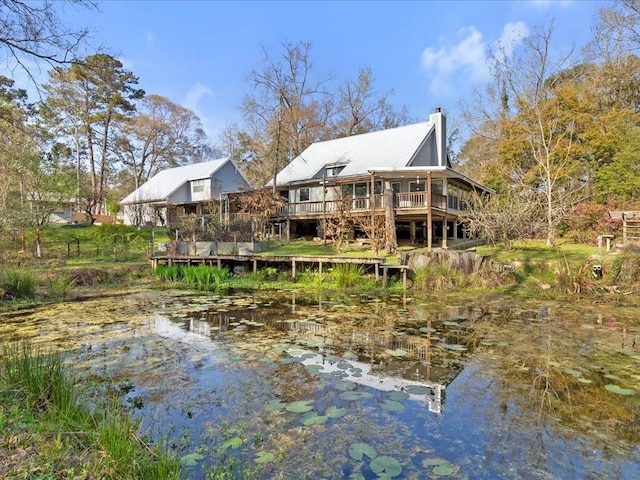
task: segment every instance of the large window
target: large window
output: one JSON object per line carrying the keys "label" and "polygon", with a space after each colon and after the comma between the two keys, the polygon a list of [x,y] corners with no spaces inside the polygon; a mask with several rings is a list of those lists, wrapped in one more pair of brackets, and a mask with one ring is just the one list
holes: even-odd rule
{"label": "large window", "polygon": [[300,188],[299,191],[299,201],[302,202],[308,202],[310,199],[310,191],[308,187],[304,187],[306,188]]}
{"label": "large window", "polygon": [[205,183],[204,179],[200,180],[196,180],[192,181],[191,186],[192,184],[192,193],[200,193],[204,192],[205,188]]}
{"label": "large window", "polygon": [[355,184],[354,195],[356,197],[363,197],[367,196],[367,183],[357,183]]}

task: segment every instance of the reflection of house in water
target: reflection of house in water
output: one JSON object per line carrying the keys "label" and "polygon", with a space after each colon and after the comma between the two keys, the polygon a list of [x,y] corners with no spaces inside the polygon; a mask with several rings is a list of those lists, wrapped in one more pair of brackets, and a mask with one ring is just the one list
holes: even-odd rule
{"label": "reflection of house in water", "polygon": [[[223,339],[228,333],[240,331],[263,332],[265,327],[254,327],[252,322],[285,333],[293,343],[311,348],[303,360],[304,365],[320,365],[325,372],[337,371],[337,366],[331,364],[323,354],[332,353],[358,359],[349,363],[356,365],[360,375],[352,375],[347,371],[343,371],[354,383],[383,391],[403,390],[416,400],[427,403],[430,412],[441,413],[446,387],[463,369],[463,360],[467,355],[466,327],[462,326],[483,315],[481,308],[451,307],[437,313],[421,305],[405,306],[401,313],[393,310],[376,310],[370,318],[353,320],[353,316],[340,319],[340,312],[328,305],[304,303],[295,301],[291,303],[273,303],[267,308],[230,307],[200,313],[201,318],[190,318],[185,325],[190,331],[212,338]],[[419,394],[411,393],[412,390],[422,390]]]}
{"label": "reflection of house in water", "polygon": [[288,352],[293,356],[302,358],[302,364],[309,366],[314,365],[322,368],[321,373],[341,372],[343,380],[349,381],[356,384],[387,392],[398,391],[404,391],[414,400],[427,403],[429,411],[438,414],[442,413],[445,385],[425,380],[413,381],[372,372],[372,364],[356,361],[348,361],[352,368],[342,368],[338,366],[342,361],[331,362],[327,361],[324,355],[318,354],[311,356],[311,352],[307,352],[295,349]]}

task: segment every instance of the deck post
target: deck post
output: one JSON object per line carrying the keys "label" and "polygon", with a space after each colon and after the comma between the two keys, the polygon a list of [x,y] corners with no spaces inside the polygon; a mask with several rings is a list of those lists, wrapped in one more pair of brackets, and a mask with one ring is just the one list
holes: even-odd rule
{"label": "deck post", "polygon": [[443,234],[442,247],[446,249],[447,247],[447,239],[448,235],[447,228],[448,227],[447,216],[445,215],[443,219]]}
{"label": "deck post", "polygon": [[253,261],[253,271],[254,275],[257,274],[257,259],[254,258]]}
{"label": "deck post", "polygon": [[323,267],[323,262],[321,261],[319,261],[319,274],[322,275]]}
{"label": "deck post", "polygon": [[407,288],[407,269],[408,268],[404,267],[402,269],[402,274],[403,290],[406,290]]}
{"label": "deck post", "polygon": [[382,286],[383,288],[387,286],[388,276],[388,268],[384,266],[383,267]]}
{"label": "deck post", "polygon": [[295,280],[296,278],[296,262],[294,258],[292,261],[292,280]]}
{"label": "deck post", "polygon": [[375,273],[375,277],[376,283],[379,279],[379,267],[380,267],[379,263],[376,263],[374,267]]}
{"label": "deck post", "polygon": [[427,174],[426,184],[427,214],[427,248],[430,253],[432,250],[433,237],[432,218],[432,201],[431,197],[432,189],[432,176],[430,170]]}

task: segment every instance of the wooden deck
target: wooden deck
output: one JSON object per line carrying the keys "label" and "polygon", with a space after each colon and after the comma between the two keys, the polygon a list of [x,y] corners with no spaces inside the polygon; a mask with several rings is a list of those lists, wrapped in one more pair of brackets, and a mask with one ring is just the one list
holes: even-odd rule
{"label": "wooden deck", "polygon": [[241,265],[252,269],[253,273],[257,273],[259,265],[265,266],[276,265],[290,265],[291,277],[295,281],[299,265],[317,265],[318,270],[321,274],[325,265],[352,264],[367,267],[373,267],[376,281],[380,279],[380,274],[382,269],[382,282],[384,287],[388,283],[389,271],[398,271],[402,276],[403,288],[407,289],[407,265],[387,265],[384,258],[365,258],[343,257],[311,256],[265,255],[251,255],[221,255],[199,256],[156,256],[150,257],[151,265],[154,272],[158,265],[185,265],[189,266],[206,265],[219,267]]}

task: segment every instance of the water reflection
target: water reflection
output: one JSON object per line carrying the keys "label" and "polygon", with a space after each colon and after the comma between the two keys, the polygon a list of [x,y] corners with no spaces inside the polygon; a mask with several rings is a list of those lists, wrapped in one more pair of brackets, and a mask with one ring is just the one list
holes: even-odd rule
{"label": "water reflection", "polygon": [[[276,457],[262,466],[267,478],[377,478],[376,464],[366,456],[356,461],[349,451],[364,442],[380,456],[393,458],[403,469],[395,478],[428,478],[447,471],[459,478],[637,478],[640,474],[640,350],[638,346],[640,316],[636,309],[514,300],[507,297],[475,301],[465,298],[435,298],[344,296],[329,298],[269,292],[218,296],[163,292],[141,292],[124,298],[95,300],[43,308],[0,324],[0,339],[24,338],[65,351],[79,373],[110,382],[128,382],[135,387],[128,396],[143,399],[139,414],[148,433],[170,437],[176,455],[202,452],[204,460],[185,470],[190,478],[202,478],[214,463],[231,456],[250,465],[271,453]],[[237,450],[222,446],[235,437],[243,443]]]}

